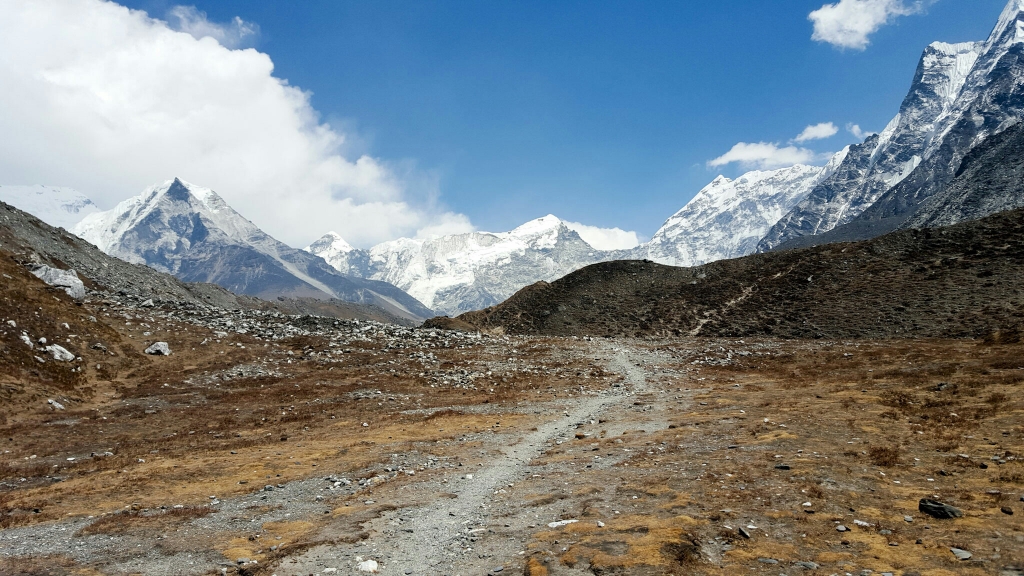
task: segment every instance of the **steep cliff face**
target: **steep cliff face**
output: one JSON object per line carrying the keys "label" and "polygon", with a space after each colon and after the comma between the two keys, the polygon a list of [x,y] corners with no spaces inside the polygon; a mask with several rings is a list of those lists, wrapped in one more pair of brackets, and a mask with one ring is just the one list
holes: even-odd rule
{"label": "steep cliff face", "polygon": [[911,175],[934,148],[934,140],[957,109],[957,104],[970,76],[985,48],[984,43],[949,44],[937,42],[927,48],[921,58],[911,88],[898,113],[881,134],[870,137],[861,145],[853,146],[842,164],[833,175],[816,186],[807,197],[773,227],[759,244],[758,250],[762,252],[772,250],[801,237],[822,234],[854,220],[877,201],[885,193]]}
{"label": "steep cliff face", "polygon": [[984,217],[1001,212],[1024,207],[1024,123],[1020,123],[1005,131],[988,138],[965,157],[953,180],[945,188],[922,202],[903,226],[907,228],[931,228],[951,225]]}

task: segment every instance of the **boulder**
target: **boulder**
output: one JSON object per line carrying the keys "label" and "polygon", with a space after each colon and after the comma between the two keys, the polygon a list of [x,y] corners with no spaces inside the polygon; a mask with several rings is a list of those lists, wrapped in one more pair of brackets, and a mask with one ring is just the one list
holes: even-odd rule
{"label": "boulder", "polygon": [[62,270],[43,265],[32,268],[31,273],[49,285],[63,289],[71,297],[77,300],[83,300],[86,296],[85,286],[79,278],[75,270]]}
{"label": "boulder", "polygon": [[938,519],[951,519],[963,517],[963,512],[955,507],[932,500],[926,499],[922,499],[919,503],[919,510],[923,513]]}
{"label": "boulder", "polygon": [[162,356],[171,356],[171,351],[167,342],[157,342],[152,345],[145,350],[145,353],[149,355]]}
{"label": "boulder", "polygon": [[66,362],[70,362],[74,361],[76,357],[74,354],[62,347],[54,344],[46,347],[45,350],[50,353],[55,361]]}

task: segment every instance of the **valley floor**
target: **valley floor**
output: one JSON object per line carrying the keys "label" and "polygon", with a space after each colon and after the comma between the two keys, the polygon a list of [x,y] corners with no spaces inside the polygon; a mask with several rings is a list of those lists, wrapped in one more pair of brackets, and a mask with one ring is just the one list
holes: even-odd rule
{"label": "valley floor", "polygon": [[[1024,344],[971,341],[588,340],[485,336],[239,312],[142,307],[131,298],[109,298],[79,308],[39,309],[46,315],[92,315],[111,329],[101,352],[109,367],[90,355],[81,378],[40,391],[23,383],[51,373],[4,365],[0,454],[0,574],[236,574],[293,576],[364,573],[441,575],[732,574],[1021,574],[1024,567],[1024,408],[1019,391],[1024,378]],[[923,497],[963,509],[964,518],[940,521],[917,511]],[[171,343],[172,357],[149,357],[139,353],[155,339]],[[28,307],[4,310],[21,327],[33,325]],[[20,344],[11,329],[2,342],[10,349]],[[959,561],[953,548],[971,553]]]}

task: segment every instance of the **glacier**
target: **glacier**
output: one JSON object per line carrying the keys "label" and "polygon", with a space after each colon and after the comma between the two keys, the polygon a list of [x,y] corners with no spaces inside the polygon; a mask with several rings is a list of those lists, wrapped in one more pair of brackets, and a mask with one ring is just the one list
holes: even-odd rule
{"label": "glacier", "polygon": [[99,207],[83,194],[72,188],[37,185],[33,186],[18,186],[2,185],[0,189],[0,200],[14,207],[33,215],[51,226],[70,230],[85,217],[100,211]]}

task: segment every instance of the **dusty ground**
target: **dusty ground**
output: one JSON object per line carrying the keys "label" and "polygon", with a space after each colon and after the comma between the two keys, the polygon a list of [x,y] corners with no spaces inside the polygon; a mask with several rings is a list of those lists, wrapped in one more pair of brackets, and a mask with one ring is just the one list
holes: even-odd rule
{"label": "dusty ground", "polygon": [[[245,574],[256,575],[359,574],[360,562],[375,561],[380,574],[739,574],[1019,574],[1024,565],[1024,421],[1019,389],[1024,379],[1024,345],[985,341],[604,340],[496,337],[189,307],[145,307],[131,298],[109,296],[80,306],[7,268],[0,317],[0,574]],[[60,342],[83,361],[60,364],[19,340],[23,329],[33,341]],[[922,497],[939,500],[964,510],[962,519],[936,520],[917,512]],[[166,359],[140,353],[156,340],[168,341],[175,353]],[[971,560],[957,560],[950,548],[968,550]]]}

